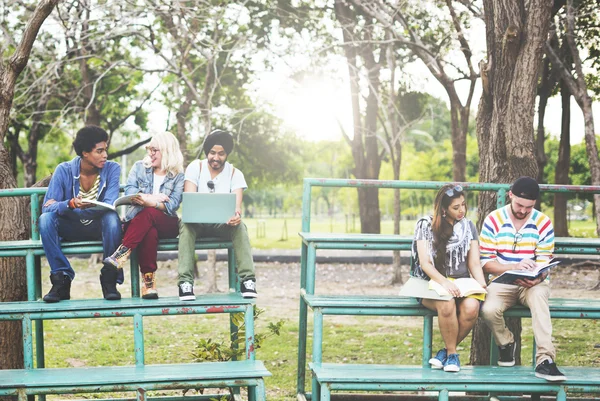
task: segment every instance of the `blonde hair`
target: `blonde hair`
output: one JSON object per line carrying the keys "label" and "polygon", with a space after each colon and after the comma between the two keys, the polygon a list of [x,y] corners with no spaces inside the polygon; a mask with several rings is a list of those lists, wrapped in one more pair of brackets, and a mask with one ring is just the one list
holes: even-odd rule
{"label": "blonde hair", "polygon": [[[161,169],[165,170],[167,174],[173,175],[173,176],[183,172],[183,165],[184,159],[180,147],[178,139],[170,132],[163,132],[153,136],[147,147],[157,147],[161,153]],[[143,160],[144,167],[151,167],[151,160],[150,155],[147,154]]]}

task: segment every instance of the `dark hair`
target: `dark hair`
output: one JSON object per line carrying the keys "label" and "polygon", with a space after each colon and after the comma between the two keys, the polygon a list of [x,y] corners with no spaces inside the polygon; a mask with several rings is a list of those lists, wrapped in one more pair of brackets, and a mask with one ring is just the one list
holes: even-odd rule
{"label": "dark hair", "polygon": [[445,268],[446,260],[446,247],[449,240],[453,233],[453,227],[444,217],[446,211],[453,199],[455,199],[465,195],[461,187],[454,184],[446,184],[439,189],[434,202],[434,210],[432,222],[433,242],[433,248],[435,251],[434,266],[440,273],[446,276]]}
{"label": "dark hair", "polygon": [[97,143],[104,142],[108,142],[109,137],[106,131],[101,128],[93,125],[89,125],[82,128],[77,132],[75,140],[73,142],[73,147],[77,155],[81,157],[83,152],[90,152],[93,150]]}

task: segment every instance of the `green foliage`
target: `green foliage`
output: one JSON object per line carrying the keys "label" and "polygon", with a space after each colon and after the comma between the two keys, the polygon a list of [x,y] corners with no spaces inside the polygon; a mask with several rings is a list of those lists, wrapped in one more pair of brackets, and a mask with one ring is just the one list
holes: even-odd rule
{"label": "green foliage", "polygon": [[[238,313],[230,315],[232,323],[237,329],[232,334],[231,340],[214,341],[210,338],[206,339],[200,339],[197,343],[193,355],[196,362],[213,362],[217,361],[221,362],[240,359],[244,357],[245,353],[245,343],[246,339],[245,332],[245,322],[243,313]],[[259,349],[263,346],[266,339],[274,335],[279,336],[284,323],[284,319],[281,319],[274,323],[270,321],[266,329],[266,333],[254,333],[254,350]],[[256,320],[264,313],[264,309],[254,307],[254,319]]]}

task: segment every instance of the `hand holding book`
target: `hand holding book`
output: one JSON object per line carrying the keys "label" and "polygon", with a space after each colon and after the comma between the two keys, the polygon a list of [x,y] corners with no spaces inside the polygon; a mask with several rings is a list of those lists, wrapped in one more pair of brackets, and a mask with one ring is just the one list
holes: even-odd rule
{"label": "hand holding book", "polygon": [[523,280],[537,280],[543,275],[551,268],[559,264],[560,261],[551,260],[549,263],[538,265],[531,269],[508,270],[492,280],[493,283],[520,285],[524,284]]}

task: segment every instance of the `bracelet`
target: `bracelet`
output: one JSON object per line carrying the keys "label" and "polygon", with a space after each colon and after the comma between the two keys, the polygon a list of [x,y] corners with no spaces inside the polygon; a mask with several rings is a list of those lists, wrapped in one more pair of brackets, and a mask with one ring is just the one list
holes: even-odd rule
{"label": "bracelet", "polygon": [[69,199],[68,206],[70,209],[74,209],[75,207],[75,201],[73,197],[70,201]]}

